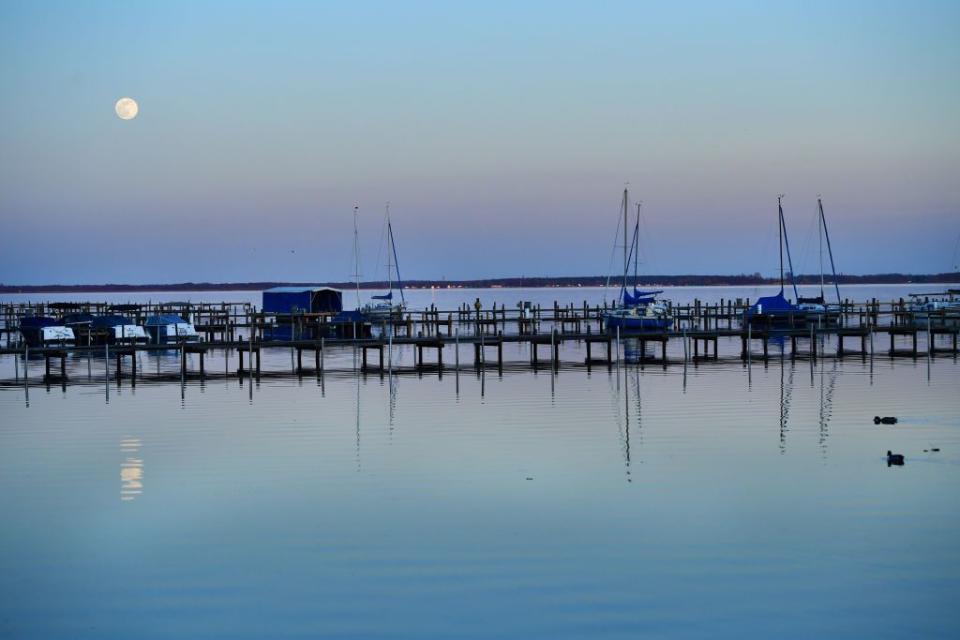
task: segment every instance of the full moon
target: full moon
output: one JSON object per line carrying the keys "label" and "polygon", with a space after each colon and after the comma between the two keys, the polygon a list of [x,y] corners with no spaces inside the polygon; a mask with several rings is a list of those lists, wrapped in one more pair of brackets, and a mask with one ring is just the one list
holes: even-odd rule
{"label": "full moon", "polygon": [[128,97],[123,97],[116,102],[115,106],[115,110],[118,117],[124,120],[130,120],[136,117],[138,113],[138,105],[136,101]]}

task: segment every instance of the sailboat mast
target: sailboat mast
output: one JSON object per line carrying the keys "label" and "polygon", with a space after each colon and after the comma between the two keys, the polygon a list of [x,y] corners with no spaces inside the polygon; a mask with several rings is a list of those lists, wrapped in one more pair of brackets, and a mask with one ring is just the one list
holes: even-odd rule
{"label": "sailboat mast", "polygon": [[782,194],[778,196],[778,222],[779,244],[779,258],[780,280],[780,293],[783,294],[784,284],[783,257],[783,214],[781,201],[783,196]]}
{"label": "sailboat mast", "polygon": [[361,306],[360,291],[359,242],[358,237],[358,206],[355,206],[353,211],[354,215],[354,245],[355,275],[357,303],[358,310]]}
{"label": "sailboat mast", "polygon": [[835,291],[839,305],[841,301],[835,267],[829,235],[828,229],[825,220],[825,216],[823,210],[822,201],[820,197],[818,197],[818,206],[820,218],[827,244],[828,253],[831,265],[834,283]]}
{"label": "sailboat mast", "polygon": [[641,211],[642,201],[637,201],[636,206],[637,212],[634,236],[636,243],[636,250],[634,254],[634,287],[636,287],[638,282],[638,267],[639,243],[640,209]]}
{"label": "sailboat mast", "polygon": [[818,195],[818,206],[820,210],[818,218],[818,233],[819,255],[820,283],[820,296],[821,300],[825,300],[824,295],[824,281],[823,258],[823,222],[822,205],[820,202],[820,198]]}
{"label": "sailboat mast", "polygon": [[628,234],[627,230],[628,226],[628,191],[625,186],[623,196],[623,213],[624,217],[623,224],[623,232],[624,268],[624,287],[626,287],[626,278],[629,267],[628,244]]}
{"label": "sailboat mast", "polygon": [[[390,248],[387,249],[388,269],[388,292],[392,294],[392,257]],[[386,216],[388,239],[392,244],[392,232],[390,222],[390,204],[388,200],[386,204]],[[392,305],[392,297],[390,302]]]}
{"label": "sailboat mast", "polygon": [[[785,220],[782,209],[782,205],[779,205],[780,200],[783,196],[782,194],[778,199],[779,211],[783,242],[786,251],[789,270],[791,277],[791,282],[795,298],[795,299],[799,299],[799,295],[796,284],[794,268],[793,268],[788,236],[785,224]],[[781,259],[781,272],[782,270],[782,257]]]}

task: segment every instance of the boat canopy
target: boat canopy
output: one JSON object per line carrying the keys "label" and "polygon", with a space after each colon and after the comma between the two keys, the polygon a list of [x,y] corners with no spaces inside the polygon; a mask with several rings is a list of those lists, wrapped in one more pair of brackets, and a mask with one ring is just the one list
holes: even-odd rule
{"label": "boat canopy", "polygon": [[653,303],[655,295],[662,294],[663,290],[641,291],[634,287],[632,294],[625,289],[622,290],[622,298],[623,306],[627,307],[645,305]]}
{"label": "boat canopy", "polygon": [[785,313],[796,311],[797,307],[790,302],[785,298],[782,290],[773,296],[760,297],[748,310],[748,315],[760,314]]}
{"label": "boat canopy", "polygon": [[306,287],[289,286],[285,287],[276,287],[263,291],[263,312],[284,314],[338,312],[342,310],[342,291],[327,287]]}
{"label": "boat canopy", "polygon": [[149,316],[144,323],[147,326],[164,326],[174,324],[186,323],[187,321],[179,315],[173,314],[160,314],[162,315]]}
{"label": "boat canopy", "polygon": [[392,300],[393,298],[393,294],[392,289],[391,291],[385,294],[379,295],[375,295],[371,296],[372,299],[381,300]]}
{"label": "boat canopy", "polygon": [[95,317],[91,322],[91,326],[95,328],[107,328],[124,325],[131,325],[135,323],[128,318],[121,315],[106,315]]}
{"label": "boat canopy", "polygon": [[62,323],[53,318],[45,316],[32,316],[23,318],[20,322],[21,329],[39,329],[45,327],[58,326],[62,324]]}
{"label": "boat canopy", "polygon": [[67,314],[64,318],[64,323],[68,325],[89,324],[95,319],[94,314],[84,312],[82,313],[77,313]]}

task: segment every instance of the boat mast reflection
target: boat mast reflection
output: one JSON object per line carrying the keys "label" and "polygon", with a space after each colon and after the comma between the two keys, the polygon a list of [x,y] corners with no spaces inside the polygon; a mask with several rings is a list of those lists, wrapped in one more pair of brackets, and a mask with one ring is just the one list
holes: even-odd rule
{"label": "boat mast reflection", "polygon": [[780,377],[780,421],[779,425],[780,439],[780,451],[782,455],[786,450],[786,435],[788,430],[789,412],[794,380],[794,365],[792,362],[789,367],[789,377],[785,376],[786,364],[785,359],[781,358],[780,362],[781,366]]}

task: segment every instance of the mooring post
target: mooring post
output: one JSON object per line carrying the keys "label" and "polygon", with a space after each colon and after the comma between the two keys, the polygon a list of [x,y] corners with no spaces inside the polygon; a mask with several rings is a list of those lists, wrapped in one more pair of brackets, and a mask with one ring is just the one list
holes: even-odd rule
{"label": "mooring post", "polygon": [[[550,345],[551,351],[551,369],[555,372],[557,364],[556,350],[555,346],[556,342],[556,329],[555,327],[551,329],[551,341]],[[556,301],[555,303],[555,315],[556,313]]]}
{"label": "mooring post", "polygon": [[480,338],[480,350],[479,359],[481,367],[485,368],[485,338],[484,333],[481,333]]}
{"label": "mooring post", "polygon": [[[253,346],[254,322],[253,317],[251,314],[251,330],[249,336],[249,353],[248,351],[249,359],[249,366],[252,370],[253,366],[254,355],[253,352]],[[241,356],[241,368],[242,366],[242,354]],[[250,377],[252,378],[252,374]]]}

